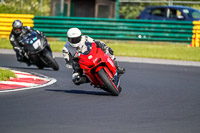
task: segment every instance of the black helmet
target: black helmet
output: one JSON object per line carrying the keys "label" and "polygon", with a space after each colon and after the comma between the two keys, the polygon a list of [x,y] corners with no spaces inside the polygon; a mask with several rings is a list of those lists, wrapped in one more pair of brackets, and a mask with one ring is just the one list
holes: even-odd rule
{"label": "black helmet", "polygon": [[20,34],[22,30],[23,24],[20,20],[15,20],[12,25],[14,33],[19,34]]}

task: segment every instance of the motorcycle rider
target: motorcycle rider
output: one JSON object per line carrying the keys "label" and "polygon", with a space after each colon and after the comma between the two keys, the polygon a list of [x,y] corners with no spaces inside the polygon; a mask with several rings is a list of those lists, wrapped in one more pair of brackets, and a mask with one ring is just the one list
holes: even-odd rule
{"label": "motorcycle rider", "polygon": [[[29,67],[31,64],[31,63],[28,58],[23,54],[25,54],[23,49],[23,45],[19,42],[23,39],[24,36],[33,31],[35,30],[29,26],[23,26],[23,23],[19,20],[15,20],[14,22],[13,20],[12,26],[13,28],[10,34],[10,37],[9,37],[11,45],[12,45],[14,50],[16,53],[17,60],[20,62],[25,62]],[[37,33],[45,37],[46,38],[43,33],[37,30],[36,31]],[[49,46],[50,52],[51,50]]]}
{"label": "motorcycle rider", "polygon": [[113,54],[113,50],[109,47],[103,42],[101,41],[97,41],[88,36],[82,34],[79,28],[70,28],[67,33],[67,37],[68,39],[66,43],[63,48],[63,56],[66,62],[66,67],[69,68],[73,68],[72,81],[77,85],[79,85],[83,83],[87,83],[89,81],[83,73],[83,71],[80,67],[78,62],[78,58],[76,57],[76,53],[79,52],[83,53],[88,50],[87,49],[86,42],[91,42],[89,43],[95,42],[97,45],[97,47],[101,48],[104,52],[105,53],[109,55],[114,62],[119,74],[123,74],[125,73],[125,69],[119,66],[117,63],[116,59]]}

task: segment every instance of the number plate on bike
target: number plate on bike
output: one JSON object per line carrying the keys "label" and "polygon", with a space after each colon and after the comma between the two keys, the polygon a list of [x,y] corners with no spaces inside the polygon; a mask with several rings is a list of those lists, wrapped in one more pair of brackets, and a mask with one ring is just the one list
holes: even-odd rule
{"label": "number plate on bike", "polygon": [[38,40],[34,42],[33,46],[36,50],[41,44],[40,40]]}

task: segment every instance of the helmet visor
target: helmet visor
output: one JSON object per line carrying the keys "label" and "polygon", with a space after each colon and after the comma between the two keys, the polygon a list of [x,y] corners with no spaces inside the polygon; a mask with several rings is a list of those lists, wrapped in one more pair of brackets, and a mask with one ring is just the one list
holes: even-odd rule
{"label": "helmet visor", "polygon": [[81,36],[73,38],[69,38],[68,36],[68,41],[73,44],[79,43],[81,40]]}
{"label": "helmet visor", "polygon": [[20,33],[21,32],[21,28],[14,28],[14,32],[16,33]]}

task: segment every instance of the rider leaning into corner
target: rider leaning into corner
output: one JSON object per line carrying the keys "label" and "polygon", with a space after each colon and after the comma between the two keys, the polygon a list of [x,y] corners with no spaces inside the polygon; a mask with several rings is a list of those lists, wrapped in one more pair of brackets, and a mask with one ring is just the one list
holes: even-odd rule
{"label": "rider leaning into corner", "polygon": [[117,63],[116,59],[113,54],[114,53],[112,49],[105,44],[105,43],[101,41],[97,41],[88,36],[84,35],[82,35],[81,31],[77,28],[70,28],[67,33],[67,41],[63,48],[63,56],[66,62],[66,67],[69,68],[73,68],[72,80],[74,83],[74,84],[78,85],[89,82],[89,81],[84,74],[83,76],[83,71],[79,66],[77,57],[74,55],[78,52],[85,53],[83,52],[87,51],[87,47],[85,44],[85,42],[95,42],[97,45],[97,47],[101,48],[104,52],[105,53],[109,55],[114,62],[119,74],[121,74],[120,75],[125,73],[125,69],[119,66]]}
{"label": "rider leaning into corner", "polygon": [[[23,24],[20,20],[16,20],[12,23],[12,27],[13,27],[9,37],[11,45],[12,45],[14,50],[16,53],[17,60],[20,62],[25,62],[29,67],[31,64],[31,62],[26,57],[24,54],[23,46],[20,42],[23,38],[24,36],[33,31],[34,31],[34,29],[28,26],[23,26]],[[46,38],[43,33],[37,30],[35,31],[46,39],[44,40],[47,41]],[[51,53],[52,52],[50,47],[48,44],[48,49],[49,49]]]}

